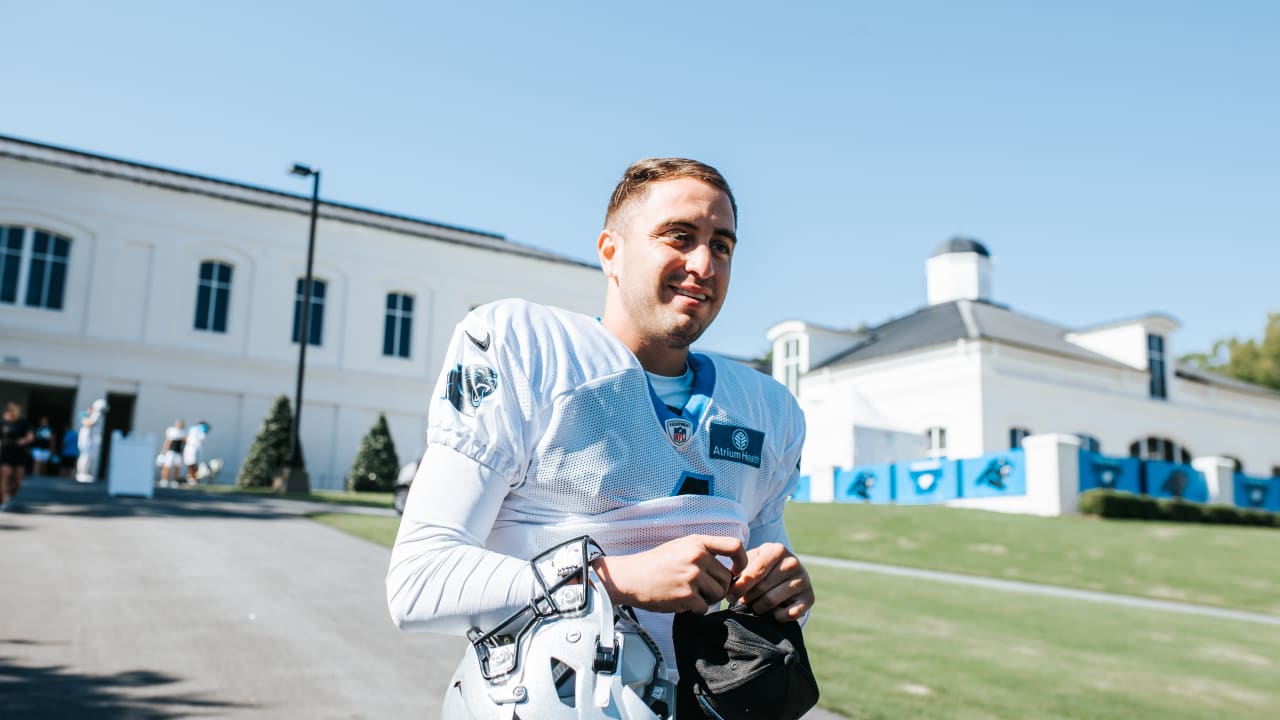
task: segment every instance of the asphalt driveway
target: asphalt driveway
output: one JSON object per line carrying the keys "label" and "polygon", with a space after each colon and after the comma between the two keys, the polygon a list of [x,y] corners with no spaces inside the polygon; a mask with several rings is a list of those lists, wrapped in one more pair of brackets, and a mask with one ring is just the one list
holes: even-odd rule
{"label": "asphalt driveway", "polygon": [[63,479],[33,478],[22,488],[19,512],[0,514],[0,718],[171,718],[178,717],[367,718],[436,718],[443,689],[464,645],[459,638],[398,631],[389,620],[382,587],[389,551],[301,517],[311,503],[162,489],[154,499],[108,497],[102,484],[82,485]]}

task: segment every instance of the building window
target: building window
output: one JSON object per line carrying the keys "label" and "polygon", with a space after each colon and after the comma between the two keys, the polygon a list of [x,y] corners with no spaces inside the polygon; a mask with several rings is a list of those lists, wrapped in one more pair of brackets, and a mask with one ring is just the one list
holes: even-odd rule
{"label": "building window", "polygon": [[1157,399],[1167,399],[1164,338],[1155,334],[1147,334],[1148,352],[1148,367],[1150,375],[1149,385],[1150,397]]}
{"label": "building window", "polygon": [[5,227],[0,225],[0,302],[15,304],[18,292],[19,271],[22,263],[23,243],[26,228],[13,226]]}
{"label": "building window", "polygon": [[229,298],[232,276],[232,265],[217,261],[205,261],[200,264],[194,327],[198,330],[222,333],[226,333]]}
{"label": "building window", "polygon": [[1031,430],[1023,427],[1011,427],[1009,431],[1009,445],[1010,449],[1018,449],[1022,447],[1022,441],[1032,434]]}
{"label": "building window", "polygon": [[1081,448],[1089,452],[1100,453],[1100,441],[1094,436],[1084,433],[1077,433],[1076,436],[1081,442]]}
{"label": "building window", "polygon": [[388,293],[386,301],[386,312],[384,328],[383,356],[410,358],[410,350],[414,299],[411,295],[398,293]]}
{"label": "building window", "polygon": [[1187,464],[1191,462],[1192,455],[1186,448],[1167,438],[1152,436],[1136,441],[1129,446],[1129,456],[1147,460],[1159,460]]}
{"label": "building window", "polygon": [[947,435],[945,427],[930,427],[924,432],[927,442],[929,457],[944,457],[947,453]]}
{"label": "building window", "polygon": [[798,382],[801,369],[801,342],[799,337],[784,340],[782,349],[783,353],[782,364],[784,385],[794,394],[798,396]]}
{"label": "building window", "polygon": [[[308,337],[308,344],[318,346],[322,345],[322,335],[326,281],[313,278],[308,321],[309,328]],[[299,343],[302,306],[303,308],[305,278],[298,278],[296,283],[294,315],[293,320],[292,342]]]}
{"label": "building window", "polygon": [[[14,304],[19,297],[24,297],[24,304],[29,307],[61,310],[64,304],[70,240],[47,231],[17,226],[2,226],[0,230],[0,302]],[[25,254],[27,273],[21,273]],[[29,247],[25,241],[29,235],[32,241]]]}

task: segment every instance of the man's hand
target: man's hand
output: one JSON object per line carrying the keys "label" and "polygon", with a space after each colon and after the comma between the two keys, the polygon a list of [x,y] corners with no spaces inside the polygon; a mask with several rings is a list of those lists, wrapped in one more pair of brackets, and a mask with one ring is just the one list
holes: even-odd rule
{"label": "man's hand", "polygon": [[[614,603],[659,612],[675,612],[688,611],[703,613],[712,605],[725,599],[735,576],[748,566],[748,556],[739,539],[705,535],[692,535],[669,541],[651,550],[630,555],[605,556],[592,563]],[[732,569],[724,566],[719,557],[732,560]]]}
{"label": "man's hand", "polygon": [[736,599],[747,605],[758,615],[772,614],[775,620],[782,622],[798,620],[812,607],[815,597],[809,577],[799,560],[787,547],[779,543],[766,543],[747,552],[748,562],[745,569],[738,575],[729,591],[730,600]]}

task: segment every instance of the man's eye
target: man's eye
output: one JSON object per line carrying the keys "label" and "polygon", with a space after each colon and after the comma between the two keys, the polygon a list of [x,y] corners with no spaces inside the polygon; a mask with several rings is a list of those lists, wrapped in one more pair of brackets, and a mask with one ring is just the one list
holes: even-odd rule
{"label": "man's eye", "polygon": [[733,248],[729,243],[718,241],[713,243],[712,247],[715,252],[729,257],[732,253]]}

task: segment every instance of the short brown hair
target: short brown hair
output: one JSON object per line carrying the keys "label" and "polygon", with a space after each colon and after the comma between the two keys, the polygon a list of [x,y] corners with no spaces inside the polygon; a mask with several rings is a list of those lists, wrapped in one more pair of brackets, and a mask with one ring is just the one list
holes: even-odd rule
{"label": "short brown hair", "polygon": [[738,213],[736,201],[727,181],[720,172],[713,167],[699,161],[682,158],[646,158],[636,162],[627,168],[612,194],[605,217],[605,227],[609,227],[619,210],[629,201],[643,197],[651,184],[683,178],[693,178],[704,182],[724,192],[730,202],[736,226]]}

